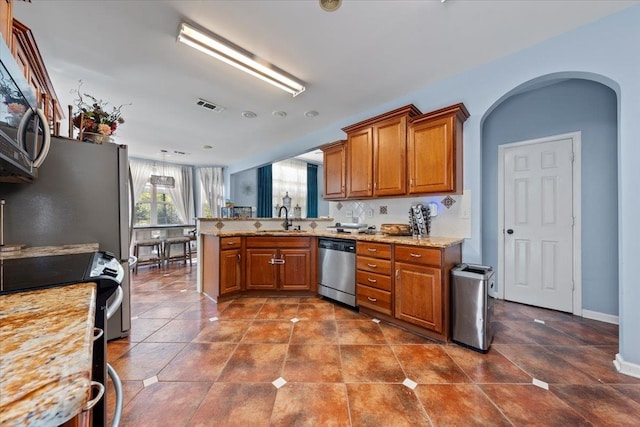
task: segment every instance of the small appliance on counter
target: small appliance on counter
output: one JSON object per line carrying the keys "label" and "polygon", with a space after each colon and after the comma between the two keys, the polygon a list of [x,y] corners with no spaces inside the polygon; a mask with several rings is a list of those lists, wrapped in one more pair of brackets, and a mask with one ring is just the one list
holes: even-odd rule
{"label": "small appliance on counter", "polygon": [[335,226],[327,226],[327,230],[338,233],[349,233],[354,234],[361,233],[365,233],[369,228],[367,224],[359,223],[336,223]]}
{"label": "small appliance on counter", "polygon": [[427,237],[430,235],[431,221],[431,216],[429,208],[421,204],[412,205],[409,210],[409,222],[411,230],[411,234],[414,236],[420,236]]}

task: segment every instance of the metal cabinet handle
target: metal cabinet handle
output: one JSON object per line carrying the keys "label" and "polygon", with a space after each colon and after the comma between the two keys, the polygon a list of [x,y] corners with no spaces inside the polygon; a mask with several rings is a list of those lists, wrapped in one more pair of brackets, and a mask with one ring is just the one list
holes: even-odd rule
{"label": "metal cabinet handle", "polygon": [[377,283],[377,280],[375,279],[367,278],[368,281],[372,283]]}
{"label": "metal cabinet handle", "polygon": [[93,340],[94,342],[100,338],[104,334],[104,330],[100,328],[96,327],[94,327],[94,333]]}
{"label": "metal cabinet handle", "polygon": [[237,254],[237,262],[240,262],[241,260],[241,255],[239,254]]}
{"label": "metal cabinet handle", "polygon": [[506,230],[507,234],[513,234],[514,232],[514,230],[512,229],[508,229]]}
{"label": "metal cabinet handle", "polygon": [[366,263],[368,264],[366,265],[372,268],[377,268],[377,265],[375,264]]}
{"label": "metal cabinet handle", "polygon": [[372,297],[367,297],[368,300],[372,302],[377,302],[377,299]]}
{"label": "metal cabinet handle", "polygon": [[421,258],[422,255],[420,254],[410,253],[410,256],[416,258]]}
{"label": "metal cabinet handle", "polygon": [[377,252],[377,249],[375,248],[368,248],[366,249],[370,252]]}
{"label": "metal cabinet handle", "polygon": [[231,241],[229,241],[228,240],[227,245],[232,245],[235,243]]}
{"label": "metal cabinet handle", "polygon": [[271,264],[279,264],[277,265],[285,264],[285,260],[283,259],[276,259],[272,258],[269,262]]}
{"label": "metal cabinet handle", "polygon": [[91,381],[91,386],[92,390],[97,388],[97,393],[96,397],[88,401],[84,408],[83,407],[83,411],[88,411],[92,409],[102,398],[104,394],[105,390],[105,389],[104,385],[100,383],[95,381]]}

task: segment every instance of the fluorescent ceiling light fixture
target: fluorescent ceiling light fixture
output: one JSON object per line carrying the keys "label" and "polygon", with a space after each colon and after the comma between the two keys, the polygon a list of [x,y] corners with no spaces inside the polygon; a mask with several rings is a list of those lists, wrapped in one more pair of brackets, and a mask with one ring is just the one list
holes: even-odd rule
{"label": "fluorescent ceiling light fixture", "polygon": [[183,43],[230,65],[292,94],[294,97],[301,93],[305,90],[305,86],[299,82],[272,67],[259,63],[253,55],[235,46],[226,40],[212,33],[205,33],[186,23],[182,23],[178,37],[178,41]]}

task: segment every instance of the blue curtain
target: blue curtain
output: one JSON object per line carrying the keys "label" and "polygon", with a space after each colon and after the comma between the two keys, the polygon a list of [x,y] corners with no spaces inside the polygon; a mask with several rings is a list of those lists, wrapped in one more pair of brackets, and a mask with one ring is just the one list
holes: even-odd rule
{"label": "blue curtain", "polygon": [[258,168],[258,186],[257,216],[260,218],[270,218],[273,216],[272,197],[272,165],[268,165],[263,167]]}
{"label": "blue curtain", "polygon": [[318,198],[317,165],[308,163],[307,166],[307,218],[318,218]]}

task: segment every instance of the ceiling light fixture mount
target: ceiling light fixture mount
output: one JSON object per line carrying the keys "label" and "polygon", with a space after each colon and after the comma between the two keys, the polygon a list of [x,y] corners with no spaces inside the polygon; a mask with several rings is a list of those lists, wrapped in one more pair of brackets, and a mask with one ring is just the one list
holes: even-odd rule
{"label": "ceiling light fixture mount", "polygon": [[266,65],[258,61],[256,57],[225,39],[215,34],[198,29],[193,26],[182,22],[177,40],[193,48],[213,57],[249,74],[292,94],[294,97],[306,90],[305,86],[298,80],[272,65]]}
{"label": "ceiling light fixture mount", "polygon": [[319,0],[320,6],[324,11],[331,12],[336,11],[341,6],[342,2],[342,0]]}

